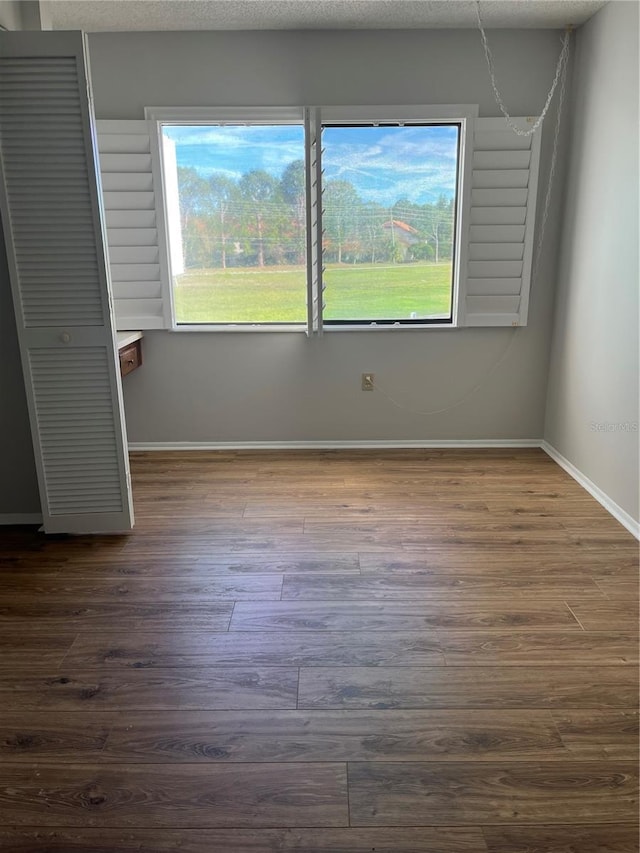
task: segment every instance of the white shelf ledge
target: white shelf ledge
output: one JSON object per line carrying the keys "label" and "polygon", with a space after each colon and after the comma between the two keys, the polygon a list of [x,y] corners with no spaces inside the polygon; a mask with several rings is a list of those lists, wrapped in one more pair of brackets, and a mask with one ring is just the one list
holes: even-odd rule
{"label": "white shelf ledge", "polygon": [[117,332],[117,342],[118,350],[140,339],[144,336],[142,331],[126,331],[124,332]]}

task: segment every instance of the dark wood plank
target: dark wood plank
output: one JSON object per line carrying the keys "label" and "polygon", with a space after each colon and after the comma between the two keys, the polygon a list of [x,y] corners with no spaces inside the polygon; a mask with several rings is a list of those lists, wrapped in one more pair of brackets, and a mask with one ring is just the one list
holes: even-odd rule
{"label": "dark wood plank", "polygon": [[77,635],[76,631],[63,631],[49,634],[45,633],[22,633],[4,626],[0,628],[0,673],[25,672],[31,667],[40,665],[54,668],[60,664],[71,647]]}
{"label": "dark wood plank", "polygon": [[[296,536],[303,532],[304,521],[302,513],[298,511],[283,519],[253,519],[221,517],[217,518],[211,515],[189,512],[180,514],[170,513],[165,517],[154,512],[151,520],[142,528],[134,528],[121,550],[123,554],[137,551],[142,543],[152,547],[166,541],[175,543],[176,539],[191,536],[201,540],[205,538],[211,543],[232,539],[241,539],[245,537],[258,538],[264,535],[271,536]],[[209,557],[215,549],[210,547]]]}
{"label": "dark wood plank", "polygon": [[348,824],[346,767],[342,764],[319,763],[315,764],[201,765],[121,766],[38,765],[33,769],[26,765],[4,765],[0,794],[0,824],[35,826],[185,828],[229,827],[344,826]]}
{"label": "dark wood plank", "polygon": [[[267,715],[259,711],[168,713],[129,713],[113,725],[100,759],[127,762],[258,762],[387,761],[552,760],[567,760],[572,755],[562,741],[549,713],[544,711],[473,711],[275,711]],[[21,728],[14,719],[12,732],[36,733],[46,720],[32,716]]]}
{"label": "dark wood plank", "polygon": [[[153,538],[147,536],[134,547],[123,551],[123,556],[134,557],[144,551],[150,561],[162,557],[189,555],[194,560],[207,559],[216,554],[235,552],[241,558],[252,555],[259,555],[266,559],[278,559],[289,554],[293,560],[296,554],[314,552],[320,555],[339,551],[345,555],[355,557],[362,549],[386,551],[390,546],[387,534],[381,533],[377,536],[359,540],[346,535],[340,536],[312,536],[303,532],[274,535],[246,533],[242,534],[229,531],[227,535],[220,533],[215,536],[204,533],[186,532],[179,534],[163,534]],[[391,546],[401,547],[400,539],[395,539]]]}
{"label": "dark wood plank", "polygon": [[47,561],[54,560],[63,564],[75,557],[85,559],[89,561],[97,555],[103,558],[107,555],[121,552],[128,539],[128,535],[99,536],[85,535],[81,536],[57,535],[48,536],[38,533],[37,528],[21,528],[17,530],[2,531],[3,548],[2,552],[5,557],[18,556],[30,556]]}
{"label": "dark wood plank", "polygon": [[45,579],[63,574],[67,581],[77,577],[109,577],[113,578],[142,576],[149,575],[174,577],[181,572],[187,571],[196,563],[193,558],[176,555],[169,557],[158,557],[154,559],[141,555],[135,557],[127,556],[117,553],[96,554],[93,558],[73,558],[63,559],[47,558],[37,554],[13,559],[4,567],[0,557],[0,570],[3,576],[9,571],[16,576],[14,580],[20,580],[19,575],[29,574],[31,582],[36,576],[44,576]]}
{"label": "dark wood plank", "polygon": [[638,601],[640,598],[640,591],[637,578],[634,580],[627,580],[615,577],[603,577],[597,579],[597,585],[608,598],[616,600],[620,599],[625,600],[633,600]]}
{"label": "dark wood plank", "polygon": [[423,575],[477,574],[494,578],[502,577],[511,578],[523,575],[544,580],[551,583],[565,577],[599,579],[611,576],[634,580],[638,577],[639,560],[637,552],[613,558],[611,549],[591,549],[573,554],[544,545],[521,549],[505,546],[498,542],[468,547],[461,545],[454,548],[434,548],[427,545],[422,553],[393,551],[386,553],[360,553],[360,566],[363,574],[378,574],[389,575],[413,573]]}
{"label": "dark wood plank", "polygon": [[123,831],[104,829],[38,829],[26,828],[0,829],[0,848],[10,853],[122,853],[229,853],[373,853],[487,853],[481,829],[464,827],[390,828],[300,829],[256,829],[150,830],[132,829]]}
{"label": "dark wood plank", "polygon": [[635,762],[519,763],[515,765],[490,763],[444,764],[440,763],[416,764],[353,763],[349,765],[349,792],[351,825],[368,826],[510,823],[574,823],[631,822],[637,820],[638,806],[637,792],[638,772]]}
{"label": "dark wood plank", "polygon": [[360,489],[343,486],[339,491],[343,499],[336,499],[335,495],[315,496],[307,493],[302,502],[300,493],[292,495],[281,494],[274,500],[273,496],[253,494],[247,502],[244,514],[244,518],[276,518],[289,517],[298,513],[303,505],[306,523],[311,523],[313,519],[323,522],[346,521],[350,523],[371,520],[418,520],[450,523],[452,510],[468,519],[491,517],[487,505],[481,501],[458,502],[446,501],[428,494],[412,501],[410,512],[402,497],[388,496],[382,493],[376,498],[362,497]]}
{"label": "dark wood plank", "polygon": [[81,634],[65,660],[66,666],[79,668],[105,664],[116,667],[187,667],[208,665],[229,666],[268,666],[373,665],[392,664],[400,666],[443,664],[444,659],[436,637],[424,632],[386,632],[381,634],[342,631],[338,632],[236,632],[224,634],[188,633],[137,634],[128,639],[102,634]]}
{"label": "dark wood plank", "polygon": [[569,599],[567,605],[586,631],[608,631],[613,630],[636,632],[640,626],[639,605],[637,601],[632,600],[605,600],[601,601],[589,600],[584,601]]}
{"label": "dark wood plank", "polygon": [[619,547],[624,548],[629,544],[634,542],[634,538],[622,525],[618,524],[612,529],[608,524],[605,528],[599,525],[591,525],[588,521],[572,530],[568,526],[564,520],[563,525],[568,534],[571,542],[581,547],[590,547],[593,545],[607,546],[608,545],[615,549]]}
{"label": "dark wood plank", "polygon": [[113,714],[93,714],[89,717],[80,718],[77,714],[53,715],[48,712],[24,712],[12,714],[0,711],[0,762],[33,761],[85,762],[90,763],[99,759],[115,719]]}
{"label": "dark wood plank", "polygon": [[296,707],[298,676],[298,668],[262,667],[255,666],[215,668],[204,665],[193,670],[152,668],[117,669],[112,667],[86,671],[77,671],[63,666],[58,673],[46,672],[0,677],[0,707],[6,711],[45,710],[58,712],[69,711],[92,713],[96,710],[175,710],[292,709]]}
{"label": "dark wood plank", "polygon": [[447,663],[453,665],[542,665],[550,667],[560,665],[638,665],[638,635],[616,631],[596,632],[557,631],[551,629],[547,631],[478,631],[438,632]]}
{"label": "dark wood plank", "polygon": [[[242,551],[225,553],[216,548],[213,555],[184,555],[190,544],[184,541],[183,550],[172,553],[151,553],[141,546],[137,552],[119,553],[89,560],[72,560],[64,563],[64,577],[68,579],[79,577],[106,578],[110,577],[186,579],[204,581],[215,578],[219,575],[312,574],[360,574],[358,554],[338,552],[319,553],[290,550],[283,552],[272,551],[268,556],[260,552]],[[51,574],[60,574],[63,564],[59,562],[43,564],[37,558],[23,559],[11,562],[12,573]]]}
{"label": "dark wood plank", "polygon": [[472,575],[457,572],[449,576],[443,574],[423,576],[412,574],[397,574],[390,576],[375,574],[364,576],[285,575],[282,596],[283,600],[291,599],[311,601],[348,600],[431,600],[444,598],[448,600],[474,600],[480,597],[489,597],[510,602],[515,598],[552,599],[563,601],[570,597],[589,597],[602,600],[603,592],[592,579],[581,578],[557,579],[553,582],[527,577],[514,577],[510,578]]}
{"label": "dark wood plank", "polygon": [[239,555],[231,553],[227,555],[216,554],[215,558],[197,560],[193,566],[194,571],[202,574],[215,573],[263,574],[267,573],[288,574],[360,574],[358,554],[345,554],[341,552],[318,554],[311,552],[294,553],[272,554],[268,557],[264,555],[250,554]]}
{"label": "dark wood plank", "polygon": [[235,602],[210,601],[205,603],[156,601],[152,595],[148,603],[124,601],[109,602],[88,600],[60,601],[50,598],[44,601],[29,599],[16,603],[0,604],[0,630],[9,626],[20,632],[32,631],[53,633],[61,629],[78,631],[85,630],[110,631],[115,624],[121,632],[176,630],[227,631]]}
{"label": "dark wood plank", "polygon": [[611,710],[595,709],[593,710],[574,710],[563,712],[556,711],[552,714],[563,742],[575,757],[607,757],[624,760],[638,760],[639,739],[638,710]]}
{"label": "dark wood plank", "polygon": [[[491,543],[498,539],[510,546],[526,548],[540,543],[553,544],[558,548],[570,548],[572,543],[571,534],[559,525],[539,526],[528,530],[526,525],[517,525],[503,523],[491,525],[478,524],[472,525],[454,525],[447,531],[441,530],[429,536],[430,531],[418,530],[402,538],[402,547],[407,550],[421,551],[428,542],[454,547],[460,545],[475,546]],[[576,540],[574,544],[577,548],[582,546],[582,542]]]}
{"label": "dark wood plank", "polygon": [[336,709],[513,708],[637,708],[639,687],[638,672],[634,667],[580,667],[572,666],[536,667],[523,665],[516,667],[341,667],[302,668],[300,672],[299,707],[309,709]]}
{"label": "dark wood plank", "polygon": [[[362,535],[375,535],[388,531],[395,535],[400,534],[407,543],[424,539],[427,533],[434,535],[436,541],[446,541],[453,536],[464,538],[467,533],[484,536],[486,532],[492,533],[494,539],[500,534],[513,535],[529,540],[556,541],[556,537],[565,542],[568,538],[566,526],[557,518],[530,516],[516,520],[510,519],[498,519],[488,513],[469,512],[464,510],[458,512],[455,526],[451,526],[451,515],[444,512],[430,515],[406,508],[404,517],[399,512],[388,515],[382,512],[371,518],[352,518],[334,513],[332,518],[328,519],[319,514],[305,514],[304,523],[305,533],[331,535],[336,531],[343,534],[347,533],[356,538]],[[547,536],[546,540],[541,536],[542,532]]]}
{"label": "dark wood plank", "polygon": [[410,631],[440,628],[497,628],[516,627],[581,629],[580,625],[564,602],[546,601],[517,601],[510,605],[502,599],[484,598],[466,602],[446,601],[428,602],[322,602],[285,601],[275,602],[237,602],[229,630],[248,631],[310,630],[392,631]]}
{"label": "dark wood plank", "polygon": [[268,575],[254,575],[248,577],[237,575],[225,575],[200,578],[124,578],[112,579],[108,578],[92,579],[81,577],[71,579],[57,575],[49,576],[40,575],[32,579],[25,576],[18,581],[7,580],[3,585],[3,594],[17,605],[31,603],[34,599],[45,598],[49,601],[70,602],[122,600],[141,602],[168,602],[172,603],[213,601],[221,599],[234,600],[250,599],[261,600],[278,600],[281,594],[282,576],[274,574]]}
{"label": "dark wood plank", "polygon": [[638,825],[607,823],[602,825],[592,826],[577,825],[565,826],[522,826],[510,827],[490,826],[482,828],[489,853],[638,853]]}

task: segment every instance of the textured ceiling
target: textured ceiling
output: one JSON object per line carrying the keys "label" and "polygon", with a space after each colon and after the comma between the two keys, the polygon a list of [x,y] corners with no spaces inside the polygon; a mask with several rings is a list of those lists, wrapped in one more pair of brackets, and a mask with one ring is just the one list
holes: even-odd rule
{"label": "textured ceiling", "polygon": [[[48,5],[54,29],[81,29],[87,32],[141,30],[222,30],[357,29],[467,28],[476,26],[475,0],[316,0],[50,0]],[[482,0],[481,9],[486,26],[493,28],[561,28],[569,24],[578,26],[589,18],[605,4],[605,0]]]}

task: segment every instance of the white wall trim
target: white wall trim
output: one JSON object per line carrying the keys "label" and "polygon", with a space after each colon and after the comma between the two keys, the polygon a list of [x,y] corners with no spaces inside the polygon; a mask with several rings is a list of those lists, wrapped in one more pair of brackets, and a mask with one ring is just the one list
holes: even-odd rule
{"label": "white wall trim", "polygon": [[587,491],[617,520],[637,539],[640,539],[640,523],[624,510],[611,498],[574,465],[547,442],[543,441],[541,445],[543,450]]}
{"label": "white wall trim", "polygon": [[43,517],[41,513],[0,513],[0,525],[16,526],[19,525],[40,525],[43,521]]}
{"label": "white wall trim", "polygon": [[331,450],[338,449],[353,450],[366,449],[475,448],[541,448],[541,439],[482,439],[478,440],[452,440],[358,441],[267,441],[227,442],[129,442],[129,451],[168,451],[239,450]]}

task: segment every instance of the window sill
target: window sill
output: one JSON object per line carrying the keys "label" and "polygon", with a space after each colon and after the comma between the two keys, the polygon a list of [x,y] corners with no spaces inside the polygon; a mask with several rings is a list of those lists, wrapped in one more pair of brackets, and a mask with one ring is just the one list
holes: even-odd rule
{"label": "window sill", "polygon": [[323,331],[327,333],[340,332],[387,332],[420,331],[441,330],[446,329],[450,330],[459,328],[457,325],[451,322],[446,323],[410,324],[378,324],[374,323],[368,324],[346,324],[334,325],[326,323],[323,327]]}
{"label": "window sill", "polygon": [[179,333],[188,332],[221,333],[301,333],[306,334],[307,330],[306,324],[181,324],[171,327],[170,331]]}
{"label": "window sill", "polygon": [[[185,333],[215,333],[219,334],[256,333],[302,333],[307,334],[307,326],[302,324],[210,324],[181,324],[168,329],[172,332]],[[454,323],[409,324],[358,324],[324,325],[322,331],[327,333],[342,332],[394,332],[444,330],[453,330],[461,328]]]}

